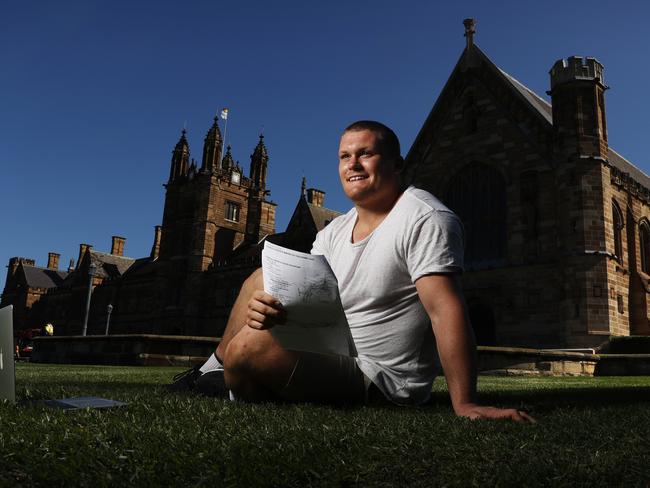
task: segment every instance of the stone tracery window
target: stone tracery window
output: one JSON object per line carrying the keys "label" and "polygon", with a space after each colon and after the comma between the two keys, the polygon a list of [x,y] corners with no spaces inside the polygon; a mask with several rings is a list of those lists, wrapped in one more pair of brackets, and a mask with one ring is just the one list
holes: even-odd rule
{"label": "stone tracery window", "polygon": [[613,226],[614,240],[614,253],[616,257],[619,261],[622,261],[623,254],[622,251],[622,240],[623,218],[622,213],[617,203],[613,200],[612,205]]}
{"label": "stone tracery window", "polygon": [[463,223],[465,231],[465,262],[468,267],[479,268],[499,265],[504,263],[506,256],[506,242],[507,238],[506,217],[506,187],[504,179],[497,170],[487,165],[478,163],[472,163],[461,170],[451,181],[448,188],[446,201],[449,206],[460,218]]}
{"label": "stone tracery window", "polygon": [[647,274],[650,274],[650,223],[644,219],[639,226],[640,251],[641,267],[642,271]]}

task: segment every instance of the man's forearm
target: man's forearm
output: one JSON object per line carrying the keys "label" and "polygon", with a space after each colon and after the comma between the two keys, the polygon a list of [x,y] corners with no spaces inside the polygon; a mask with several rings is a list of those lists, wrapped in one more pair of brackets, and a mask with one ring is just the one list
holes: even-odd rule
{"label": "man's forearm", "polygon": [[453,406],[456,413],[461,414],[462,406],[474,404],[476,400],[476,354],[474,337],[470,327],[457,276],[441,275],[430,275],[416,281],[416,287],[420,298],[430,318]]}
{"label": "man's forearm", "polygon": [[460,414],[464,405],[476,404],[476,354],[474,338],[461,311],[461,317],[450,317],[449,322],[440,326],[445,329],[436,334],[439,354],[452,403],[455,412]]}
{"label": "man's forearm", "polygon": [[487,406],[481,406],[476,403],[476,378],[477,374],[475,341],[467,315],[458,280],[452,276],[429,275],[418,279],[415,284],[420,298],[430,318],[437,343],[440,358],[447,382],[450,396],[454,410],[457,415],[473,419],[483,418],[508,419],[518,422],[535,423],[534,419],[523,410],[498,408]]}

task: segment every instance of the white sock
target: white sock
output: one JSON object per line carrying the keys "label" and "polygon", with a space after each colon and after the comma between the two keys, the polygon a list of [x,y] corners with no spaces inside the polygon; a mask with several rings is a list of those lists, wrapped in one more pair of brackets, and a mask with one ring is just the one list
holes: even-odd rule
{"label": "white sock", "polygon": [[223,370],[224,368],[222,364],[219,360],[214,353],[213,353],[203,365],[198,369],[204,374],[210,371],[219,370]]}

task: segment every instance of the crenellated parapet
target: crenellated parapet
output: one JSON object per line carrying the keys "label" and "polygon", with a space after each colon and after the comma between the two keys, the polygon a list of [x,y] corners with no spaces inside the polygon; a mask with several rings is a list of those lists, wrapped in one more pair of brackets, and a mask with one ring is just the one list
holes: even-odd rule
{"label": "crenellated parapet", "polygon": [[604,86],[603,65],[592,57],[571,56],[566,59],[557,60],[550,71],[551,83],[551,91],[558,85],[579,80],[592,81],[596,81]]}

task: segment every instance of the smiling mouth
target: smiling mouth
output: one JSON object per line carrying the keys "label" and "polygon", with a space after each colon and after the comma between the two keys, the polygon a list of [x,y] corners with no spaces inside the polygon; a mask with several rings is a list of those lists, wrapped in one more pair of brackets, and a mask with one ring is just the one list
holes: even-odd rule
{"label": "smiling mouth", "polygon": [[359,181],[362,180],[367,179],[367,176],[357,175],[347,178],[348,183],[349,182]]}

